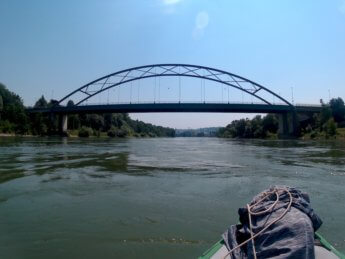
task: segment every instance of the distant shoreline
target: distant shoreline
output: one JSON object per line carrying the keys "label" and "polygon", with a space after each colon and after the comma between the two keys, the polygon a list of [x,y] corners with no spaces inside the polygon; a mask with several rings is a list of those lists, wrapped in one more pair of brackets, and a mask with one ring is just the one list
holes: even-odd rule
{"label": "distant shoreline", "polygon": [[[77,138],[84,139],[106,138],[113,139],[119,139],[140,138],[163,138],[161,137],[153,137],[147,136],[143,137],[137,136],[128,136],[123,138],[117,137],[111,137],[104,135],[98,136],[80,137],[77,135],[62,136],[56,135],[46,135],[42,136],[38,135],[23,135],[11,133],[0,133],[0,138],[22,137],[25,138],[31,137],[34,138],[39,138],[60,137],[64,137],[73,139]],[[327,138],[323,136],[321,136],[314,138],[310,138],[309,134],[301,137],[294,138],[288,139],[290,140],[294,140],[315,141],[325,141],[330,140],[345,141],[345,136],[341,135],[336,137],[331,137]],[[287,139],[269,138],[235,138],[215,137],[211,137],[214,138],[225,139],[229,139],[240,140],[238,139],[247,140],[257,140],[255,139],[262,140],[285,140]],[[210,136],[199,137],[195,136],[191,137],[176,136],[171,138],[206,138]]]}
{"label": "distant shoreline", "polygon": [[0,137],[38,137],[40,136],[30,135],[24,135],[12,133],[0,133]]}

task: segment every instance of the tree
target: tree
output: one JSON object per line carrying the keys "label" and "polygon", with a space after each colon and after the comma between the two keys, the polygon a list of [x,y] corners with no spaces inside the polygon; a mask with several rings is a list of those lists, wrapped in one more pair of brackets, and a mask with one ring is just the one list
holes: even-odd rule
{"label": "tree", "polygon": [[125,123],[121,126],[120,130],[121,134],[120,133],[120,137],[125,137],[131,135],[132,130],[131,129],[128,125],[129,124]]}
{"label": "tree", "polygon": [[40,99],[37,101],[36,102],[34,106],[34,108],[47,108],[48,106],[48,104],[44,96],[42,95]]}
{"label": "tree", "polygon": [[1,113],[3,110],[3,105],[4,107],[3,103],[3,100],[1,94],[0,96],[0,121],[1,119]]}
{"label": "tree", "polygon": [[337,126],[333,118],[329,119],[326,123],[325,122],[324,129],[327,135],[332,136],[336,135],[336,132]]}
{"label": "tree", "polygon": [[70,107],[75,105],[73,101],[74,100],[69,100],[67,103],[67,107]]}
{"label": "tree", "polygon": [[275,115],[269,114],[262,118],[259,114],[252,119],[242,119],[233,121],[224,128],[221,128],[216,136],[230,138],[228,137],[237,138],[264,138],[268,136],[268,132],[276,133],[278,129],[278,121]]}
{"label": "tree", "polygon": [[59,102],[57,100],[51,99],[48,104],[47,107],[50,107],[59,106]]}
{"label": "tree", "polygon": [[[32,134],[37,135],[45,135],[55,133],[57,127],[58,121],[58,120],[57,116],[53,117],[49,117],[40,113],[36,113],[36,114],[31,115],[30,124],[31,126],[31,130]],[[47,108],[49,105],[44,96],[42,95],[36,102],[34,106],[36,108]]]}
{"label": "tree", "polygon": [[244,137],[245,129],[246,131],[246,121],[245,119],[241,119],[235,123],[235,127],[236,137]]}
{"label": "tree", "polygon": [[322,126],[332,117],[332,112],[330,108],[326,106],[323,106],[323,107],[318,117],[317,116],[317,120],[316,124],[317,126],[320,130],[320,131],[322,130]]}
{"label": "tree", "polygon": [[48,127],[45,119],[42,114],[38,113],[37,114],[33,114],[30,121],[31,123],[31,130],[32,134],[37,135],[47,135],[48,131]]}
{"label": "tree", "polygon": [[4,85],[0,83],[0,94],[2,101],[2,113],[1,111],[2,120],[5,121],[7,120],[10,123],[7,125],[13,125],[9,129],[17,133],[23,134],[28,131],[28,122],[23,103],[22,99],[16,94],[8,90]]}
{"label": "tree", "polygon": [[80,123],[79,116],[76,114],[71,114],[73,115],[68,115],[68,129],[74,130],[79,128],[80,127]]}
{"label": "tree", "polygon": [[114,114],[110,113],[106,113],[106,115],[105,113],[103,117],[104,119],[104,129],[105,131],[109,131],[112,127],[113,126],[115,126],[115,124],[113,124],[114,119],[112,118],[114,118]]}
{"label": "tree", "polygon": [[[4,85],[0,83],[0,110],[1,116],[0,127],[0,131],[11,133],[20,133],[22,134],[30,132],[38,135],[57,134],[58,132],[59,116],[52,114],[41,114],[43,113],[26,114],[22,99],[16,94],[8,90]],[[111,129],[118,136],[123,137],[137,133],[143,133],[143,135],[160,136],[175,136],[175,129],[154,126],[154,125],[138,121],[133,121],[127,113],[109,113],[107,114],[90,114],[68,115],[68,121],[69,129],[80,129],[80,135],[84,136],[94,134],[100,134],[101,131],[106,132]],[[43,95],[36,101],[34,108],[48,108],[59,105],[57,100],[50,100],[49,104]],[[73,101],[69,100],[66,106],[73,106],[75,105]]]}
{"label": "tree", "polygon": [[266,132],[276,133],[278,130],[279,124],[278,126],[278,121],[276,116],[272,114],[269,114],[264,117],[262,122],[263,126],[263,130]]}
{"label": "tree", "polygon": [[98,131],[102,129],[104,125],[104,121],[103,117],[97,114],[92,114],[88,116],[88,121],[89,125],[92,129],[96,129]]}
{"label": "tree", "polygon": [[341,99],[343,98],[337,97],[339,98],[334,98],[330,100],[330,106],[331,112],[335,122],[341,122],[345,120],[345,108],[344,101]]}
{"label": "tree", "polygon": [[117,137],[117,135],[118,129],[116,127],[112,126],[111,127],[108,131],[107,134],[109,137]]}
{"label": "tree", "polygon": [[[68,115],[68,129],[74,130],[79,128],[80,126],[80,122],[79,115],[77,114],[70,114],[72,115]],[[69,100],[67,103],[67,107],[71,107],[76,105],[74,103],[73,100]]]}
{"label": "tree", "polygon": [[84,127],[83,125],[79,131],[78,136],[81,137],[87,137],[91,136],[93,132],[91,128],[87,127]]}

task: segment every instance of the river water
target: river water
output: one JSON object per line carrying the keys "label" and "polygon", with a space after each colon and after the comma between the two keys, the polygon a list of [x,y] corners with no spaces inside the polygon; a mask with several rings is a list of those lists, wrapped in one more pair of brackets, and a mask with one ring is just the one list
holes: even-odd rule
{"label": "river water", "polygon": [[334,142],[247,140],[232,140],[212,138],[103,139],[0,138],[0,258],[196,258],[217,241],[228,226],[238,221],[237,209],[250,201],[255,194],[274,184],[294,186],[310,194],[312,205],[324,222],[320,231],[338,250],[345,251],[345,142]]}

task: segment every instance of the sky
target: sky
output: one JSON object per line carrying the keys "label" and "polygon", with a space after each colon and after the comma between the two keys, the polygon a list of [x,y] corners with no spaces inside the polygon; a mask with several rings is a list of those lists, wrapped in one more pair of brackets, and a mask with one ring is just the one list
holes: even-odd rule
{"label": "sky", "polygon": [[[295,103],[318,104],[320,99],[328,101],[330,97],[345,97],[345,0],[280,0],[247,1],[243,0],[117,0],[61,0],[57,1],[39,0],[0,0],[0,81],[23,98],[25,105],[33,105],[42,94],[48,99],[59,99],[75,89],[97,78],[119,70],[142,65],[162,63],[181,63],[202,65],[220,69],[243,76],[261,84]],[[175,128],[192,128],[227,125],[231,120],[251,116],[246,114],[221,114],[197,113],[189,114],[152,113],[148,114],[129,114],[132,118]],[[184,84],[200,85],[200,81],[188,82]],[[166,87],[164,94],[169,95],[170,88]]]}

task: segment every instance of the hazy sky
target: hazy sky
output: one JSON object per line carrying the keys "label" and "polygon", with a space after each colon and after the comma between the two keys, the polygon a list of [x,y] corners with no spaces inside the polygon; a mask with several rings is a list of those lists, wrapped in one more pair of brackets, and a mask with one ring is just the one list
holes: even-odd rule
{"label": "hazy sky", "polygon": [[[328,1],[320,0],[264,0],[260,1],[204,0],[92,0],[61,0],[57,1],[39,0],[0,0],[0,82],[4,83],[8,88],[22,96],[26,105],[32,105],[43,93],[47,99],[59,99],[80,86],[99,77],[118,70],[140,65],[160,63],[182,63],[203,65],[221,69],[249,78],[267,87],[291,101],[293,91],[295,103],[318,103],[320,98],[328,101],[329,95],[345,97],[345,0]],[[160,125],[182,128],[226,125],[234,118],[246,116],[241,114],[132,114],[132,118],[137,118]]]}

